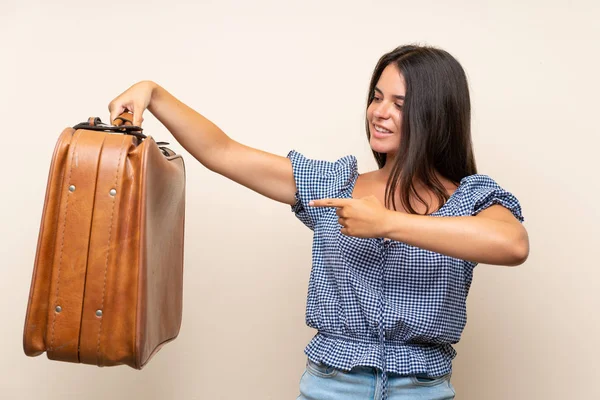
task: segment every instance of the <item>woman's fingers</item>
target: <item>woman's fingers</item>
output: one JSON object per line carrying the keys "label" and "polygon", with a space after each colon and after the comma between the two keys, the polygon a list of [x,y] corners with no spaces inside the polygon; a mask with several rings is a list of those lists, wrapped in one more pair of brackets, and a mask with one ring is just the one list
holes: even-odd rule
{"label": "woman's fingers", "polygon": [[114,101],[109,104],[110,120],[110,124],[113,124],[115,119],[121,114],[126,111],[124,105],[118,103],[114,103],[116,102]]}
{"label": "woman's fingers", "polygon": [[134,108],[133,113],[133,125],[136,126],[141,126],[143,121],[143,117],[142,117],[144,109],[144,106],[140,104],[136,104],[133,108]]}
{"label": "woman's fingers", "polygon": [[137,126],[141,126],[143,120],[143,114],[150,101],[152,93],[152,86],[151,82],[139,82],[122,93],[109,103],[110,121],[112,125],[115,119],[124,112],[129,112],[133,114],[133,125]]}

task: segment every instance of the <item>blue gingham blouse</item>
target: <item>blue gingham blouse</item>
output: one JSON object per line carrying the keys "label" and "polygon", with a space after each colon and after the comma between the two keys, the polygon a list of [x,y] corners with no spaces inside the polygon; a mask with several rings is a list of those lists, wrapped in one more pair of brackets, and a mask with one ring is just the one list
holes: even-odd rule
{"label": "blue gingham blouse", "polygon": [[[318,331],[304,351],[311,360],[348,371],[355,366],[370,366],[389,372],[405,375],[423,374],[433,378],[451,372],[451,363],[456,353],[451,345],[458,342],[466,322],[466,300],[476,263],[454,258],[396,241],[379,238],[356,238],[342,234],[335,208],[308,207],[309,200],[324,198],[350,198],[358,175],[356,157],[346,156],[334,162],[312,160],[293,150],[287,156],[291,161],[297,188],[296,203],[291,209],[299,219],[314,232],[312,252],[312,269],[310,275],[306,311],[306,324]],[[509,209],[519,221],[524,222],[519,202],[515,196],[504,190],[490,176],[475,174],[462,179],[459,186],[442,208],[429,215],[436,216],[472,216],[494,204],[500,204]]]}

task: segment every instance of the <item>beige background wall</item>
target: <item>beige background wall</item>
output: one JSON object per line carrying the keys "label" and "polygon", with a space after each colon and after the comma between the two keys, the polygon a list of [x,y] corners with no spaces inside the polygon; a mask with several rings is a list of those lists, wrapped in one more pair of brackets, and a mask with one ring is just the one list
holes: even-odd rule
{"label": "beige background wall", "polygon": [[103,369],[48,361],[45,356],[28,359],[21,350],[22,331],[50,157],[61,129],[95,115],[108,120],[107,103],[137,80],[152,79],[221,126],[230,136],[246,144],[283,155],[293,147],[310,157],[332,160],[350,153],[357,155],[362,173],[374,168],[362,125],[369,77],[379,56],[402,43],[418,42],[444,47],[458,58],[468,73],[472,92],[474,142],[480,172],[490,175],[521,199],[531,240],[531,255],[526,263],[516,269],[479,265],[469,299],[469,321],[462,341],[458,344],[453,381],[461,400],[590,399],[599,398],[600,220],[598,170],[600,139],[598,123],[600,8],[596,1],[375,1],[189,1],[40,1],[0,0],[0,120],[2,148],[1,222],[0,337],[0,398],[15,399],[295,399],[305,360],[303,349],[314,333],[304,325],[305,296],[310,268],[311,232],[295,219],[287,206],[270,201],[205,169],[188,155],[150,114],[146,114],[145,131],[184,153],[188,175],[184,315],[180,337],[162,350],[142,373],[125,367]]}

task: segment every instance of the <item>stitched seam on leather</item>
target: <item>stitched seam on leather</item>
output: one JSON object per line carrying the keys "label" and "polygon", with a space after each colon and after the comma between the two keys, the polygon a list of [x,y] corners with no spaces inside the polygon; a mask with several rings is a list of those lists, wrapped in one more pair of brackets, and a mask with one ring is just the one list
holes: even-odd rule
{"label": "stitched seam on leather", "polygon": [[[94,221],[94,217],[96,209],[95,202],[97,191],[100,172],[100,165],[102,158],[102,152],[106,139],[105,135],[101,143],[96,164],[95,181],[92,198],[93,204],[90,217],[90,230],[88,234],[88,248],[86,254],[86,266],[83,283],[83,291],[81,312],[79,332],[78,343],[80,346],[82,335],[84,318],[86,291],[88,276],[88,272],[90,256],[90,248],[92,240],[92,232]],[[77,353],[78,361],[81,362],[81,349]]]}
{"label": "stitched seam on leather", "polygon": [[[54,308],[56,308],[56,304],[58,297],[60,282],[60,275],[62,263],[62,259],[64,243],[65,230],[69,200],[70,196],[68,192],[65,203],[65,209],[64,218],[62,226],[61,244],[60,248],[58,268],[57,275],[57,285],[54,298]],[[81,134],[80,132],[75,140],[73,147],[73,150],[70,162],[69,174],[67,179],[67,183],[70,184],[71,180],[73,165],[74,161],[73,158],[76,157],[76,151],[77,145]],[[53,315],[51,341],[50,345],[49,350],[53,350],[53,345],[55,337],[56,310]]]}
{"label": "stitched seam on leather", "polygon": [[[138,328],[141,324],[139,322],[140,313],[139,311],[140,303],[139,299],[141,298],[140,291],[140,277],[141,261],[143,258],[141,249],[142,249],[141,243],[145,243],[142,235],[140,235],[137,240],[139,245],[137,255],[138,259],[138,268],[136,280],[136,294],[138,298],[135,305],[134,328],[131,335],[133,344],[132,353],[135,366],[140,369],[143,364],[142,357],[143,351],[139,347],[138,332]],[[142,232],[143,219],[145,214],[145,212],[142,206],[143,198],[145,195],[147,180],[147,174],[144,179],[144,174],[140,172],[140,190],[136,205],[139,211],[137,215],[137,225],[140,232]],[[146,169],[147,165],[148,151],[141,151],[141,158],[140,160],[141,170]]]}
{"label": "stitched seam on leather", "polygon": [[[38,264],[41,260],[41,250],[43,241],[39,237],[36,249],[36,258],[34,267],[32,283],[30,289],[30,296],[28,300],[27,311],[25,323],[24,341],[27,347],[29,348],[34,340],[30,328],[32,325],[32,317],[33,313],[32,309],[35,295],[40,284],[40,280],[38,278]],[[56,182],[55,175],[60,169],[56,162],[56,157],[60,151],[60,147],[64,141],[61,134],[61,141],[56,145],[51,164],[48,180],[48,185],[52,185],[47,188],[44,203],[47,204],[50,197],[51,187],[56,186]],[[44,233],[47,225],[46,221],[50,213],[49,208],[44,207],[42,214],[40,230]],[[53,261],[55,254],[55,249],[52,250],[50,261],[51,263]],[[58,212],[54,219],[58,222]],[[54,246],[56,243],[56,237],[54,237]],[[45,309],[46,317],[49,311]],[[48,323],[48,319],[46,318],[45,322]],[[64,175],[58,175],[60,176],[64,178]],[[44,343],[47,338],[44,337]],[[58,207],[60,211],[60,203]]]}
{"label": "stitched seam on leather", "polygon": [[[113,201],[111,215],[111,220],[109,228],[109,232],[107,246],[107,251],[105,263],[105,267],[103,284],[102,299],[100,309],[103,310],[104,306],[106,283],[107,272],[109,256],[110,252],[110,246],[112,231],[114,212],[116,200],[116,194],[113,198]],[[121,160],[125,146],[122,145],[125,140],[125,136],[124,135],[121,144],[121,150],[118,161],[114,187],[118,189],[118,180]],[[99,366],[100,364],[100,339],[103,325],[104,315],[100,321],[97,340],[97,360]]]}

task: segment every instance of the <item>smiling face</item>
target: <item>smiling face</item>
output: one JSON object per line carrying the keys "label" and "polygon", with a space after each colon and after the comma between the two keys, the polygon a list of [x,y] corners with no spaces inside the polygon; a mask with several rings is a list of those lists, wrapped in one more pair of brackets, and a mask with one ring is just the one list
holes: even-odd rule
{"label": "smiling face", "polygon": [[397,67],[394,63],[390,63],[383,71],[375,86],[373,96],[373,100],[369,105],[367,109],[367,117],[370,135],[370,145],[373,150],[379,153],[386,153],[388,159],[393,158],[399,148],[402,122],[402,109],[406,92],[404,80]]}

